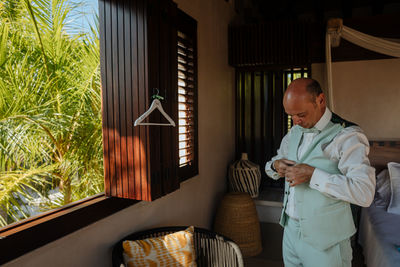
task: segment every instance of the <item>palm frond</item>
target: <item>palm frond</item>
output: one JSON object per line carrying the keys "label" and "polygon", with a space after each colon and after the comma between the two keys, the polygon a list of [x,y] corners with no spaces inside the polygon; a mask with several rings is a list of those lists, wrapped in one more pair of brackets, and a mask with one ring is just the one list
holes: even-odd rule
{"label": "palm frond", "polygon": [[[103,177],[101,115],[101,94],[99,64],[98,24],[92,27],[92,33],[84,34],[73,21],[81,14],[76,9],[81,3],[62,0],[7,0],[0,8],[0,25],[9,25],[0,27],[0,92],[0,224],[8,223],[29,216],[30,212],[54,207],[104,191]],[[51,199],[50,192],[54,189],[61,198]],[[1,218],[1,210],[6,211],[8,218]],[[6,30],[9,38],[4,42]],[[8,10],[4,12],[4,5]]]}

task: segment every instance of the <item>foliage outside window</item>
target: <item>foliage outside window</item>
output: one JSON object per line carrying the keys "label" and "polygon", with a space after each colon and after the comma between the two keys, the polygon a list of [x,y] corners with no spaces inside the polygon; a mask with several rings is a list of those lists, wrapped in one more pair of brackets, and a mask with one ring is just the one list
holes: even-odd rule
{"label": "foliage outside window", "polygon": [[75,1],[57,0],[8,0],[0,2],[0,226],[4,226],[44,211],[58,207],[104,191],[101,113],[101,92],[99,66],[99,41],[97,27],[92,27],[90,33],[82,33],[74,22],[82,4]]}

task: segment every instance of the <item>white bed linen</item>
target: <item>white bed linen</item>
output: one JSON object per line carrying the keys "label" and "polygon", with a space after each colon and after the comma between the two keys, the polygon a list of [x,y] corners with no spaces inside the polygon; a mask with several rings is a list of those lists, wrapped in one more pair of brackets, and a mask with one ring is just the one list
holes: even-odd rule
{"label": "white bed linen", "polygon": [[396,245],[400,247],[400,215],[389,213],[382,207],[377,206],[373,203],[369,208],[362,208],[359,232],[359,242],[362,247],[365,260],[365,264],[369,267],[400,267],[400,252],[396,249]]}

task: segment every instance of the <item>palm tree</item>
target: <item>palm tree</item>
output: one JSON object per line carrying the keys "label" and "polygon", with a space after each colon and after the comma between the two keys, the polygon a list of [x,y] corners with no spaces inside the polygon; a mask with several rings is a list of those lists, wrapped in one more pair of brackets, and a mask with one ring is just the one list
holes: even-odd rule
{"label": "palm tree", "polygon": [[[78,29],[72,27],[67,21],[79,5],[65,0],[5,0],[0,6],[0,208],[6,213],[8,218],[0,217],[0,226],[28,217],[29,212],[26,204],[35,200],[40,209],[48,209],[63,205],[103,191],[103,163],[101,121],[101,92],[99,70],[99,44],[97,32],[93,27],[91,34],[79,33]],[[51,190],[56,188],[61,192],[61,197],[56,199],[50,197]]]}

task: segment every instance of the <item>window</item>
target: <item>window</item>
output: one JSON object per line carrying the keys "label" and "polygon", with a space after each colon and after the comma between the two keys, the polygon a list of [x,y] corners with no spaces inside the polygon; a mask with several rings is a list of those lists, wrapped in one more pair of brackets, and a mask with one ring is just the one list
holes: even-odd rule
{"label": "window", "polygon": [[197,56],[196,45],[196,21],[181,11],[178,14],[179,18],[177,39],[178,79],[178,145],[179,173],[181,180],[185,180],[198,174],[198,157],[197,112],[197,64],[196,60]]}
{"label": "window", "polygon": [[[0,111],[1,115],[0,126],[0,226],[5,226],[42,213],[103,192],[103,157],[101,137],[101,90],[100,83],[98,34],[95,29],[95,19],[97,11],[97,1],[91,1],[78,5],[72,1],[55,1],[51,2],[35,1],[3,1],[0,7],[0,96]],[[82,21],[90,21],[92,25],[81,23]]]}
{"label": "window", "polygon": [[[271,157],[275,155],[283,137],[292,126],[291,118],[286,115],[282,104],[284,92],[292,80],[302,77],[309,77],[309,68],[304,67],[300,68],[268,69],[257,68],[255,70],[244,68],[236,68],[236,157],[239,158],[241,153],[246,152],[251,160],[262,167]],[[263,186],[282,187],[285,182],[282,180],[275,181],[271,179],[263,179]],[[262,175],[266,175],[264,171]]]}
{"label": "window", "polygon": [[[178,141],[177,127],[162,127],[159,132],[148,128],[133,128],[133,121],[149,107],[153,84],[147,83],[151,80],[163,85],[166,100],[163,104],[164,109],[176,122],[178,118],[177,91],[178,86],[177,39],[178,34],[176,20],[183,12],[176,10],[176,3],[165,1],[160,2],[143,0],[125,1],[99,0],[100,60],[102,66],[107,68],[101,70],[103,106],[110,113],[103,113],[103,138],[104,154],[108,155],[104,161],[105,171],[105,192],[110,194],[120,192],[120,198],[107,197],[102,193],[58,208],[0,229],[0,251],[4,252],[0,258],[0,265],[32,250],[136,203],[137,201],[126,199],[132,191],[138,199],[153,199],[179,188],[178,165]],[[197,172],[197,98],[196,33],[182,26],[181,32],[193,39],[193,64],[194,100],[193,105],[195,117],[195,157],[192,164],[187,164],[182,167],[195,166]],[[152,54],[152,50],[163,38],[168,45]],[[186,15],[186,22],[190,18],[192,29],[196,22]],[[158,166],[153,163],[150,169],[149,164],[155,162],[157,158],[161,159]],[[170,144],[160,149],[159,143]],[[25,242],[33,238],[38,242]],[[150,150],[158,153],[147,154]],[[165,16],[165,10],[170,16]]]}

